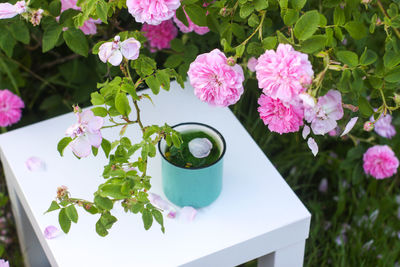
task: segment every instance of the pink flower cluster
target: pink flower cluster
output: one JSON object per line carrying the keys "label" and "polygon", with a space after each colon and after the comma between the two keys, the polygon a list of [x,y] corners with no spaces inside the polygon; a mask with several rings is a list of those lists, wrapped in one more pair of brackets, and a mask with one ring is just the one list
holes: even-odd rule
{"label": "pink flower cluster", "polygon": [[166,48],[170,48],[170,42],[177,36],[178,32],[177,28],[173,24],[172,20],[167,20],[157,25],[143,24],[141,31],[143,32],[143,34],[147,39],[149,41],[150,49],[153,52],[157,50],[165,49]]}
{"label": "pink flower cluster", "polygon": [[140,0],[127,0],[126,3],[129,13],[134,17],[137,22],[142,23],[146,23],[152,25],[158,25],[163,21],[171,19],[174,15],[177,8],[178,9],[180,5],[180,0],[144,0],[146,1]]}
{"label": "pink flower cluster", "polygon": [[20,97],[14,94],[5,88],[4,90],[0,90],[0,126],[2,127],[6,127],[16,123],[20,120],[22,111],[21,109],[24,108],[24,103]]}
{"label": "pink flower cluster", "polygon": [[[90,35],[95,34],[97,33],[97,29],[96,24],[101,24],[101,20],[99,19],[95,20],[91,18],[89,18],[89,19],[85,21],[82,27],[80,27],[80,28],[85,35]],[[61,12],[63,12],[68,9],[81,10],[81,8],[77,6],[77,1],[79,0],[61,0]]]}
{"label": "pink flower cluster", "polygon": [[183,10],[186,16],[188,22],[188,26],[187,26],[176,17],[176,15],[174,15],[173,19],[176,24],[180,30],[181,32],[185,33],[194,32],[200,35],[203,35],[209,32],[209,28],[205,26],[199,26],[194,23],[189,17],[186,12],[184,8],[183,9]]}
{"label": "pink flower cluster", "polygon": [[364,160],[363,166],[365,173],[370,175],[377,179],[382,179],[390,177],[396,173],[399,165],[399,161],[390,147],[386,145],[375,145],[366,151],[363,157],[363,162]]}
{"label": "pink flower cluster", "polygon": [[194,93],[199,99],[212,105],[225,107],[235,103],[239,100],[244,90],[243,87],[244,76],[242,68],[237,63],[232,66],[228,64],[226,56],[218,49],[211,50],[211,52],[199,55],[190,65],[188,75],[191,84],[194,88]]}

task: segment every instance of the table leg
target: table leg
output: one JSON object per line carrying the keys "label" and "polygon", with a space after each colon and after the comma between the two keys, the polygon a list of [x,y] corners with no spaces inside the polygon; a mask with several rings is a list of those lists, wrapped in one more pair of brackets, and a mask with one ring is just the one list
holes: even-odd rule
{"label": "table leg", "polygon": [[274,252],[264,256],[258,259],[258,267],[302,267],[304,259],[305,239],[303,241],[296,243],[278,250]]}

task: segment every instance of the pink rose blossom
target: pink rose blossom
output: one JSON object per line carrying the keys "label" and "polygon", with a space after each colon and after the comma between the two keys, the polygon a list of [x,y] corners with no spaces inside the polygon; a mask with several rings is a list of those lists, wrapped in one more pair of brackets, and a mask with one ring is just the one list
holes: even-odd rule
{"label": "pink rose blossom", "polygon": [[103,43],[99,48],[99,52],[98,54],[101,61],[105,63],[108,62],[114,66],[118,66],[122,61],[123,57],[129,60],[133,60],[138,59],[141,45],[139,41],[134,38],[129,38],[122,42],[120,42],[120,38],[118,35],[114,37],[114,41],[110,42]]}
{"label": "pink rose blossom", "polygon": [[129,13],[134,17],[137,22],[141,23],[145,23],[153,25],[158,25],[163,21],[171,19],[174,15],[177,8],[178,9],[180,5],[180,0],[144,0],[146,1],[140,0],[127,0],[126,3]]}
{"label": "pink rose blossom", "polygon": [[155,51],[156,50],[161,50],[165,48],[170,48],[170,42],[177,36],[178,32],[177,28],[173,24],[172,20],[167,20],[158,25],[143,24],[141,31],[144,32],[144,36],[146,37],[149,42],[151,50]]}
{"label": "pink rose blossom", "polygon": [[278,98],[286,101],[290,101],[295,97],[306,90],[307,85],[311,84],[313,73],[312,66],[308,59],[307,55],[294,50],[292,46],[287,44],[279,44],[276,52],[273,50],[268,50],[258,58],[258,63],[255,68],[259,87],[262,88],[264,93],[275,99]]}
{"label": "pink rose blossom", "polygon": [[[385,114],[387,115],[382,115],[374,124],[374,129],[377,134],[383,137],[390,139],[396,134],[396,131],[394,127],[391,123],[392,121],[392,116],[389,114]],[[373,116],[371,116],[370,121],[373,122],[375,121]]]}
{"label": "pink rose blossom", "polygon": [[24,108],[24,103],[20,97],[6,89],[4,90],[0,90],[0,126],[2,127],[6,127],[11,125],[19,121],[21,117],[21,109]]}
{"label": "pink rose blossom", "polygon": [[46,227],[44,231],[44,235],[46,239],[53,239],[59,236],[61,233],[59,229],[56,227],[51,225],[47,227]]}
{"label": "pink rose blossom", "polygon": [[398,159],[390,147],[386,145],[375,145],[367,150],[364,154],[363,159],[363,166],[365,173],[370,175],[377,179],[382,179],[390,177],[396,173],[399,165],[399,161]]}
{"label": "pink rose blossom", "polygon": [[213,51],[197,56],[194,62],[191,63],[188,73],[190,83],[194,88],[194,93],[201,101],[209,103],[211,105],[221,106],[225,107],[237,102],[244,91],[243,86],[244,77],[242,68],[237,63],[233,66],[228,66],[226,56],[218,49],[214,49]]}
{"label": "pink rose blossom", "polygon": [[9,262],[5,260],[1,259],[0,260],[0,267],[9,267]]}
{"label": "pink rose blossom", "polygon": [[209,28],[205,26],[199,26],[194,23],[189,17],[186,12],[184,8],[183,9],[183,10],[185,14],[188,21],[188,26],[187,26],[176,17],[176,15],[174,15],[173,19],[176,24],[181,32],[185,33],[194,32],[200,35],[203,35],[209,32]]}
{"label": "pink rose blossom", "polygon": [[66,132],[66,135],[75,139],[69,144],[74,154],[79,157],[87,157],[91,152],[91,147],[93,146],[97,148],[101,145],[102,140],[102,136],[100,130],[103,125],[104,121],[102,117],[95,116],[91,110],[87,110],[81,113],[76,113],[78,122],[69,127]]}
{"label": "pink rose blossom", "polygon": [[26,5],[25,1],[18,1],[17,3],[13,5],[9,3],[0,3],[0,19],[5,19],[12,18],[17,15],[20,14],[24,13],[26,10]]}
{"label": "pink rose blossom", "polygon": [[344,113],[343,112],[341,94],[338,90],[330,90],[327,94],[323,96],[318,98],[317,104],[312,107],[308,104],[305,104],[305,110],[304,115],[307,122],[311,123],[311,127],[315,135],[316,134],[323,135],[335,129],[337,125],[336,121],[342,118]]}
{"label": "pink rose blossom", "polygon": [[[91,18],[90,18],[84,22],[83,26],[79,27],[80,30],[86,35],[90,35],[95,34],[97,33],[97,29],[96,24],[101,24],[101,20],[99,19],[95,20]],[[77,1],[79,0],[61,0],[61,13],[68,9],[81,10],[81,7],[77,6]]]}
{"label": "pink rose blossom", "polygon": [[297,132],[303,124],[303,112],[302,108],[300,104],[292,104],[286,103],[278,99],[274,99],[266,95],[262,94],[258,100],[258,105],[259,103],[258,112],[260,113],[260,117],[263,121],[265,125],[268,125],[269,130],[275,132],[282,134],[282,133]]}

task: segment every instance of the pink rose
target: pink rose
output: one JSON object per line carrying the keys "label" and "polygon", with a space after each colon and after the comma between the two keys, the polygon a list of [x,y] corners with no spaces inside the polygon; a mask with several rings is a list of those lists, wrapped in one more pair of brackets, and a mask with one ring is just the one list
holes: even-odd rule
{"label": "pink rose", "polygon": [[294,50],[292,46],[287,44],[279,44],[276,52],[273,50],[268,50],[258,58],[258,63],[255,69],[259,87],[262,89],[265,94],[275,99],[278,98],[285,101],[290,101],[306,90],[306,86],[312,83],[313,70],[307,55]]}
{"label": "pink rose", "polygon": [[370,175],[377,179],[382,179],[390,177],[396,173],[399,165],[399,161],[390,147],[386,145],[375,145],[366,151],[363,157],[363,166],[365,173]]}
{"label": "pink rose", "polygon": [[21,117],[21,113],[22,113],[21,109],[24,108],[24,103],[20,97],[6,89],[4,90],[0,90],[0,126],[2,127],[6,127],[11,125],[19,121]]}
{"label": "pink rose", "polygon": [[244,91],[243,86],[244,77],[242,68],[237,63],[233,66],[228,65],[226,56],[218,49],[211,50],[211,52],[199,55],[190,65],[188,75],[191,84],[194,88],[195,95],[202,101],[213,105],[226,107],[237,102]]}
{"label": "pink rose", "polygon": [[93,146],[97,148],[100,147],[102,140],[102,136],[100,130],[102,127],[104,122],[103,117],[95,116],[91,110],[87,110],[81,113],[76,113],[78,121],[67,129],[66,135],[74,139],[70,144],[70,146],[74,154],[79,157],[87,157],[91,152],[91,147]]}
{"label": "pink rose", "polygon": [[274,99],[266,95],[262,94],[258,100],[259,108],[258,106],[258,111],[265,125],[268,125],[269,130],[280,134],[285,133],[293,132],[297,132],[303,124],[303,111],[301,105],[296,103],[295,104],[291,104],[283,102],[279,99]]}
{"label": "pink rose", "polygon": [[170,42],[177,36],[178,32],[177,28],[176,28],[171,20],[167,20],[158,25],[143,24],[141,31],[144,32],[144,36],[146,37],[149,42],[151,51],[160,50],[166,48],[170,48]]}
{"label": "pink rose", "polygon": [[[394,127],[391,123],[392,121],[392,116],[389,114],[385,114],[387,115],[382,115],[373,125],[374,128],[376,133],[381,136],[386,138],[391,139],[396,133],[396,131]],[[375,121],[373,116],[371,116],[370,121],[373,122]]]}
{"label": "pink rose", "polygon": [[305,108],[304,115],[307,122],[311,123],[311,127],[314,133],[318,135],[323,135],[335,129],[337,125],[336,121],[342,118],[344,113],[343,113],[341,93],[336,90],[330,90],[327,94],[323,96],[318,98],[318,103],[312,106],[308,103],[304,103]]}
{"label": "pink rose", "polygon": [[99,48],[99,52],[98,54],[101,61],[105,63],[108,62],[114,66],[118,66],[122,61],[123,57],[129,60],[133,60],[138,59],[141,45],[139,41],[134,38],[129,38],[122,42],[120,42],[120,38],[118,35],[114,37],[114,41],[110,42],[103,43]]}
{"label": "pink rose", "polygon": [[163,21],[171,19],[175,15],[175,10],[179,8],[180,4],[180,0],[145,0],[147,1],[139,0],[127,0],[126,3],[129,13],[134,17],[137,22],[141,23],[145,23],[153,25],[158,25]]}

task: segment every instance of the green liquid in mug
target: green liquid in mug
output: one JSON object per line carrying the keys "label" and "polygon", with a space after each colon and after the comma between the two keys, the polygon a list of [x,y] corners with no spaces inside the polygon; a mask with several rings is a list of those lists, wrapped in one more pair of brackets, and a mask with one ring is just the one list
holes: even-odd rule
{"label": "green liquid in mug", "polygon": [[[218,160],[220,156],[221,152],[219,147],[216,141],[211,136],[206,133],[202,131],[186,131],[181,133],[183,143],[179,149],[173,146],[166,148],[165,152],[165,156],[167,160],[176,165],[181,167],[188,168],[196,168],[209,166]],[[212,144],[212,148],[208,156],[203,158],[197,158],[193,156],[189,150],[188,143],[195,138],[207,138]]]}

